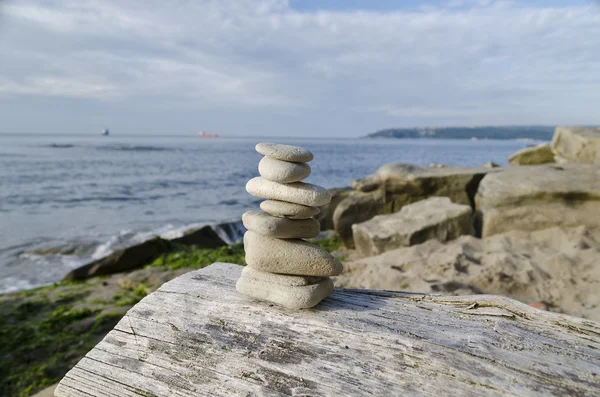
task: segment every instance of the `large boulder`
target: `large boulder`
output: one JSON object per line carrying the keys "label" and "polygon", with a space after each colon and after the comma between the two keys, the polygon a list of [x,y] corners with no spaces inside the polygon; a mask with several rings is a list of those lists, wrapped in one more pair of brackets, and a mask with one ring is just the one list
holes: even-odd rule
{"label": "large boulder", "polygon": [[534,231],[554,226],[576,226],[581,225],[600,226],[600,167],[589,164],[564,164],[562,165],[548,165],[511,167],[501,173],[490,174],[481,182],[476,197],[477,216],[482,222],[482,236],[484,237],[512,230]]}
{"label": "large boulder", "polygon": [[568,127],[557,127],[552,142],[552,149],[555,155],[562,161],[600,164],[600,128]]}
{"label": "large boulder", "polygon": [[370,192],[353,191],[337,205],[333,215],[333,222],[335,230],[345,246],[350,248],[354,247],[352,232],[352,224],[359,223],[368,220],[379,214],[385,213],[385,198],[383,190],[377,190]]}
{"label": "large boulder", "polygon": [[111,274],[126,271],[140,267],[154,260],[167,251],[169,247],[169,242],[158,237],[127,248],[116,251],[109,255],[101,259],[97,260],[73,270],[66,275],[62,281],[68,281],[81,280],[92,277]]}
{"label": "large boulder", "polygon": [[365,178],[353,182],[351,187],[355,190],[337,206],[333,218],[334,228],[346,246],[353,247],[351,225],[371,219],[375,215],[395,213],[408,204],[434,196],[448,197],[454,203],[474,206],[474,197],[480,181],[488,173],[501,172],[503,168],[465,168],[449,166],[438,168],[422,167],[399,163],[385,165],[373,174]]}
{"label": "large boulder", "polygon": [[600,321],[600,267],[597,262],[600,257],[600,229],[590,229],[584,226],[574,228],[561,229],[557,227],[533,232],[513,231],[483,239],[465,235],[445,244],[435,240],[430,240],[422,244],[389,251],[379,255],[344,263],[344,273],[334,278],[336,287],[396,290],[424,293],[438,293],[450,295],[478,294],[482,293],[504,295],[527,303],[540,302],[551,310]]}
{"label": "large boulder", "polygon": [[334,188],[328,189],[331,194],[331,201],[327,204],[323,206],[319,207],[320,212],[315,217],[320,223],[321,230],[334,230],[333,215],[335,210],[341,201],[346,198],[350,194],[351,190],[348,186],[343,188]]}
{"label": "large boulder", "polygon": [[433,197],[404,206],[398,213],[376,216],[368,221],[352,225],[354,243],[359,256],[373,256],[396,248],[415,245],[433,239],[443,242],[455,239],[462,235],[473,235],[472,208],[468,205],[452,203],[448,197]]}
{"label": "large boulder", "polygon": [[551,144],[541,144],[536,146],[525,148],[518,151],[509,157],[509,164],[514,165],[536,165],[550,163],[554,163],[555,161],[554,154],[550,145]]}

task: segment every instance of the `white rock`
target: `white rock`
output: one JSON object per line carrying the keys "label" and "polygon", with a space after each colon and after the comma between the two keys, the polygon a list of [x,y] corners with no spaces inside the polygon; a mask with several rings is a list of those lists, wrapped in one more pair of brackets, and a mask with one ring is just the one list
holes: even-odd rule
{"label": "white rock", "polygon": [[262,235],[277,238],[313,238],[318,236],[320,232],[320,223],[314,218],[294,220],[285,218],[271,216],[265,212],[255,211],[248,211],[243,214],[242,219],[243,225],[248,229],[256,232]]}
{"label": "white rock", "polygon": [[295,309],[312,308],[322,300],[333,290],[333,282],[328,278],[323,278],[288,276],[278,275],[260,271],[247,266],[243,269],[242,274],[236,285],[237,292],[252,298],[269,301],[288,308]]}
{"label": "white rock", "polygon": [[286,184],[282,184],[270,181],[261,177],[256,177],[247,182],[246,188],[247,192],[254,196],[258,197],[283,201],[309,206],[322,206],[330,202],[331,197],[331,193],[326,189],[322,187],[308,183],[301,182],[297,182]]}
{"label": "white rock", "polygon": [[306,219],[314,216],[320,214],[320,209],[316,207],[306,206],[298,204],[275,200],[267,200],[260,203],[260,208],[264,211],[274,216],[282,217],[292,219]]}
{"label": "white rock", "polygon": [[311,172],[310,166],[305,163],[301,163],[278,160],[270,157],[265,156],[259,163],[258,168],[260,175],[264,178],[274,182],[285,183],[297,182],[309,176]]}
{"label": "white rock", "polygon": [[256,145],[255,150],[259,153],[272,158],[285,161],[298,162],[309,162],[315,157],[310,151],[304,148],[295,146],[272,143],[260,143]]}
{"label": "white rock", "polygon": [[326,251],[315,245],[299,239],[278,239],[261,235],[250,230],[244,234],[245,261],[248,265],[258,270],[274,273],[309,276],[319,276],[326,277],[340,274],[343,268],[341,263]]}

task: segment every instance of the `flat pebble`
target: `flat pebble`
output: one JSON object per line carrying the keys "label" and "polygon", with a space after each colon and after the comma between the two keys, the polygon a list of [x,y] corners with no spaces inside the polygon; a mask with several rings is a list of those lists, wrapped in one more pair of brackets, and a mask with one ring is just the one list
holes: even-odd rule
{"label": "flat pebble", "polygon": [[248,229],[256,232],[262,235],[277,238],[313,238],[318,236],[320,232],[320,223],[315,219],[311,218],[307,219],[295,220],[284,218],[271,216],[265,212],[257,211],[248,211],[243,214],[242,219],[243,225]]}
{"label": "flat pebble", "polygon": [[319,214],[320,210],[319,208],[281,201],[275,200],[266,200],[260,203],[260,208],[271,215],[281,217],[292,219],[307,219]]}
{"label": "flat pebble", "polygon": [[255,177],[246,183],[246,188],[247,192],[254,196],[264,198],[290,202],[307,206],[322,206],[328,203],[331,199],[331,193],[326,189],[322,187],[308,183],[301,182],[297,182],[286,184],[282,184],[270,181],[261,177]]}
{"label": "flat pebble", "polygon": [[256,145],[255,150],[259,153],[272,158],[285,161],[298,162],[308,162],[314,159],[314,155],[310,151],[304,148],[295,146],[272,143],[260,143]]}
{"label": "flat pebble", "polygon": [[312,276],[320,276],[325,277],[339,275],[343,269],[342,264],[325,250],[315,245],[300,239],[280,239],[264,236],[250,230],[244,234],[244,246],[246,254],[245,258],[247,265],[261,271],[291,275]]}
{"label": "flat pebble", "polygon": [[331,279],[327,278],[319,278],[318,282],[299,286],[295,285],[288,285],[277,278],[282,277],[290,277],[307,280],[307,277],[281,276],[259,271],[247,266],[242,271],[242,275],[236,284],[236,290],[243,295],[256,299],[268,301],[290,309],[301,309],[314,307],[321,301],[330,294],[333,289],[333,283]]}
{"label": "flat pebble", "polygon": [[279,160],[266,156],[261,159],[258,166],[258,170],[261,176],[264,178],[274,182],[284,183],[288,183],[300,181],[304,179],[310,175],[311,169],[309,165],[305,163],[299,163]]}
{"label": "flat pebble", "polygon": [[323,279],[323,277],[313,276],[305,276],[287,275],[264,272],[248,266],[245,266],[242,271],[242,275],[268,282],[288,286],[305,286],[318,283]]}

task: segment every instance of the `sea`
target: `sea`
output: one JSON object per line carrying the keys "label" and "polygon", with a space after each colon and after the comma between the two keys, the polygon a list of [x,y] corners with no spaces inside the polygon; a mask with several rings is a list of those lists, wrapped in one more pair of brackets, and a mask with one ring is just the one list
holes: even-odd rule
{"label": "sea", "polygon": [[0,293],[26,289],[57,282],[72,269],[105,256],[117,249],[138,243],[158,235],[169,237],[188,229],[208,224],[238,221],[245,210],[257,208],[260,201],[245,192],[245,182],[258,175],[257,166],[261,156],[253,150],[258,142],[275,142],[306,147],[316,155],[311,164],[312,174],[306,181],[329,188],[348,186],[352,180],[365,177],[386,163],[397,162],[426,166],[432,163],[461,166],[480,166],[490,161],[506,166],[508,155],[532,143],[508,140],[350,139],[279,138],[257,137],[231,138],[203,138],[195,136],[112,136],[0,134]]}

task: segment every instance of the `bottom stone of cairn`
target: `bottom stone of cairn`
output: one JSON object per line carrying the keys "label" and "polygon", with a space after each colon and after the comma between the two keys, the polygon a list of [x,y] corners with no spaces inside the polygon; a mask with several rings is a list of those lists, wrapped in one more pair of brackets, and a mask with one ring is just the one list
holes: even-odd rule
{"label": "bottom stone of cairn", "polygon": [[236,289],[241,293],[249,297],[269,301],[287,308],[294,309],[301,309],[314,307],[333,290],[333,283],[331,279],[326,277],[302,276],[296,276],[277,274],[262,271],[246,266],[243,270],[241,276],[236,285]]}

